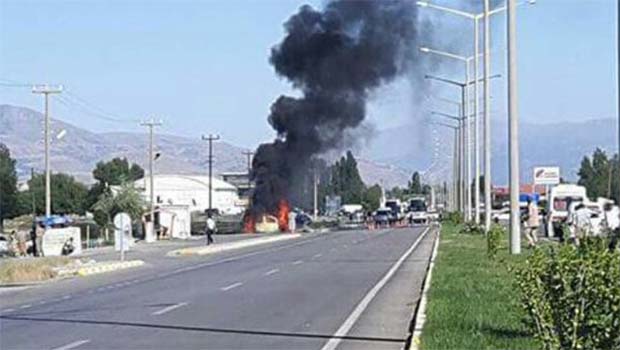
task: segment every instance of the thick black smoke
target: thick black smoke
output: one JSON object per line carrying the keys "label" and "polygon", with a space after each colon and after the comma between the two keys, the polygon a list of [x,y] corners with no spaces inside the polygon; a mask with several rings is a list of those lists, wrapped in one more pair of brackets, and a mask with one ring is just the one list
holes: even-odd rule
{"label": "thick black smoke", "polygon": [[279,136],[273,143],[260,145],[254,158],[252,175],[256,185],[252,200],[252,210],[254,214],[273,212],[281,199],[291,200],[297,180],[309,172],[313,157],[339,147],[343,142],[345,130],[360,126],[365,117],[367,98],[373,90],[408,71],[416,56],[417,12],[414,0],[394,1],[330,1],[322,12],[305,5],[284,24],[287,34],[280,44],[272,48],[270,61],[279,75],[288,79],[303,95],[299,98],[281,96],[273,103],[268,120]]}

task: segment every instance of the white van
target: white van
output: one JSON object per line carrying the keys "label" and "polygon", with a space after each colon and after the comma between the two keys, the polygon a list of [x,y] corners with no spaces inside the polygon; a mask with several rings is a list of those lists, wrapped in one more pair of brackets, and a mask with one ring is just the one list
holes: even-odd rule
{"label": "white van", "polygon": [[551,188],[547,205],[546,230],[547,237],[554,237],[554,227],[559,230],[559,226],[567,219],[569,206],[572,203],[583,202],[587,199],[586,192],[586,188],[582,186],[571,184],[561,184]]}

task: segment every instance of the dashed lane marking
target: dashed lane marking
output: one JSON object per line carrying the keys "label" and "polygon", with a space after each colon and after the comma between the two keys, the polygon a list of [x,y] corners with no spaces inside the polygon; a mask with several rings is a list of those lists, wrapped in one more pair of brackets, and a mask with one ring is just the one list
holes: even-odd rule
{"label": "dashed lane marking", "polygon": [[280,270],[276,268],[277,269],[273,269],[265,273],[264,276],[269,276],[276,273],[280,271]]}
{"label": "dashed lane marking", "polygon": [[236,282],[238,283],[234,283],[225,287],[222,287],[221,290],[223,291],[227,291],[241,286],[244,284],[241,282]]}
{"label": "dashed lane marking", "polygon": [[175,304],[162,309],[152,313],[152,315],[156,316],[161,315],[167,313],[176,309],[187,305],[189,303],[185,302],[180,302],[182,303]]}
{"label": "dashed lane marking", "polygon": [[88,339],[84,339],[86,340],[79,340],[65,345],[60,347],[54,348],[51,350],[67,350],[74,349],[82,345],[89,343],[91,341]]}

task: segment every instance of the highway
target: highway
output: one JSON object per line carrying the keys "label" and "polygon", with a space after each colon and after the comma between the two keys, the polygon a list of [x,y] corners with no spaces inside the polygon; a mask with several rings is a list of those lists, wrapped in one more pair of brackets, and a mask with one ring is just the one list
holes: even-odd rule
{"label": "highway", "polygon": [[419,295],[435,233],[425,227],[395,229],[347,231],[309,236],[285,243],[258,247],[231,254],[190,259],[174,258],[175,263],[167,268],[166,259],[156,268],[143,269],[140,273],[125,273],[114,279],[100,279],[98,284],[85,282],[73,287],[69,281],[61,287],[40,288],[27,299],[14,298],[18,303],[2,302],[0,312],[0,346],[3,350],[18,349],[318,349],[401,349],[406,341],[414,307]]}

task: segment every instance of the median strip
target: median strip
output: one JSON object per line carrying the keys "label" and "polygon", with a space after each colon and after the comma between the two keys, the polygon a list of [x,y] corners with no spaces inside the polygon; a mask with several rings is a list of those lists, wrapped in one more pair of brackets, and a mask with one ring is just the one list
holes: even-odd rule
{"label": "median strip", "polygon": [[189,256],[198,255],[198,256],[233,250],[270,243],[292,239],[296,239],[302,236],[299,234],[280,234],[274,236],[254,238],[228,243],[215,244],[207,246],[183,248],[181,249],[173,250],[167,253],[167,256]]}

